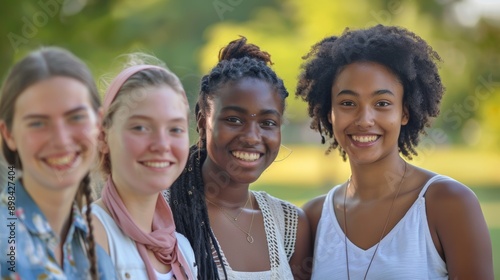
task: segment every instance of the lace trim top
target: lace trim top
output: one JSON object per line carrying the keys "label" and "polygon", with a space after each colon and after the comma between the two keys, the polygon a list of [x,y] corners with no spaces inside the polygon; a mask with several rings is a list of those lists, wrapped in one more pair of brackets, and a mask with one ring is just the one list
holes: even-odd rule
{"label": "lace trim top", "polygon": [[[285,201],[276,198],[262,191],[252,191],[253,194],[262,212],[266,237],[268,243],[270,264],[271,269],[268,271],[248,272],[240,271],[234,271],[230,266],[222,250],[218,241],[217,241],[228,278],[229,279],[247,280],[266,279],[293,279],[292,271],[288,263],[294,251],[296,238],[298,219],[298,212],[295,206]],[[224,273],[220,262],[214,248],[212,254],[217,264],[220,278],[224,279]]]}

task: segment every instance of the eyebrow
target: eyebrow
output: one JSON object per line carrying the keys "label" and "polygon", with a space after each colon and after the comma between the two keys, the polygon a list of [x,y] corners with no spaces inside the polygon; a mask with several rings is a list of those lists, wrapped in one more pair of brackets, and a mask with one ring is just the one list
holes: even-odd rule
{"label": "eyebrow", "polygon": [[[222,112],[229,111],[235,111],[244,114],[248,114],[248,111],[245,109],[238,106],[227,106],[221,109]],[[264,109],[259,112],[259,115],[267,115],[269,114],[274,115],[278,117],[281,117],[281,115],[277,110],[271,109]]]}
{"label": "eyebrow", "polygon": [[[49,117],[48,115],[38,114],[30,114],[23,117],[23,120],[36,119],[48,119]],[[78,112],[81,111],[85,111],[87,108],[87,106],[83,105],[81,105],[64,113],[64,116],[68,116]]]}
{"label": "eyebrow", "polygon": [[[382,89],[374,92],[371,94],[374,96],[385,94],[389,94],[393,96],[395,96],[393,92],[387,89]],[[337,96],[345,94],[346,95],[360,96],[359,95],[357,92],[351,90],[345,89],[343,90],[341,90],[338,94],[337,92]]]}
{"label": "eyebrow", "polygon": [[[144,115],[133,115],[129,117],[127,121],[133,120],[135,119],[139,119],[148,121],[152,121],[153,119],[154,118]],[[181,117],[177,118],[175,118],[168,121],[171,122],[182,122],[186,120],[187,120],[187,118]]]}

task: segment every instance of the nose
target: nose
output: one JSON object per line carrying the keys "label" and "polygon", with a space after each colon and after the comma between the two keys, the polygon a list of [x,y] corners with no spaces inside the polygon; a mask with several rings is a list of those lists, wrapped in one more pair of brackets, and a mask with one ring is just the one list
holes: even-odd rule
{"label": "nose", "polygon": [[165,131],[161,130],[154,132],[152,136],[152,141],[150,146],[150,150],[153,152],[157,152],[162,153],[167,152],[170,150],[171,140],[169,136]]}
{"label": "nose", "polygon": [[58,121],[54,123],[53,128],[53,133],[52,142],[55,146],[59,147],[63,147],[70,144],[72,140],[72,135],[71,128],[70,128],[66,125],[64,121]]}
{"label": "nose", "polygon": [[365,108],[360,108],[358,113],[357,118],[355,122],[355,125],[362,128],[368,128],[374,125],[374,112],[369,108]]}
{"label": "nose", "polygon": [[244,127],[242,134],[240,138],[243,142],[249,145],[256,145],[260,143],[261,141],[261,137],[260,126],[258,122],[248,122]]}

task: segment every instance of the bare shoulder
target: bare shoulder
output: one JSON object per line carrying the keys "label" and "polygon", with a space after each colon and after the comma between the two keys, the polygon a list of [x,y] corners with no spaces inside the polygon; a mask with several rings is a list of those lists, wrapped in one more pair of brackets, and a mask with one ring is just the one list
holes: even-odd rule
{"label": "bare shoulder", "polygon": [[426,194],[426,203],[429,227],[435,244],[438,251],[446,262],[447,267],[450,279],[493,279],[492,247],[488,229],[480,204],[476,196],[472,190],[463,184],[452,179],[444,179],[432,183]]}
{"label": "bare shoulder", "polygon": [[309,221],[307,216],[305,212],[302,208],[298,207],[296,207],[298,216],[298,222],[301,223],[309,225]]}
{"label": "bare shoulder", "polygon": [[427,205],[432,207],[443,208],[443,210],[447,210],[444,208],[453,207],[461,207],[469,205],[479,204],[477,197],[471,189],[465,185],[453,179],[449,178],[450,179],[440,180],[432,183],[428,190],[426,194]]}
{"label": "bare shoulder", "polygon": [[[106,230],[100,219],[94,214],[92,216],[92,223],[94,239],[95,239],[96,243],[100,245],[105,251],[109,256],[109,248],[108,239],[107,235]],[[96,205],[102,208],[102,209],[106,209],[103,204],[101,199],[100,199],[95,202],[94,203],[93,207],[96,207]]]}
{"label": "bare shoulder", "polygon": [[326,195],[321,195],[309,201],[302,207],[305,213],[310,220],[319,220],[319,217],[320,219],[323,208],[324,202],[326,198]]}
{"label": "bare shoulder", "polygon": [[303,240],[307,240],[309,243],[311,234],[310,233],[310,225],[309,220],[306,214],[301,208],[297,207],[298,220],[297,231],[297,238],[301,238]]}
{"label": "bare shoulder", "polygon": [[461,223],[466,224],[471,223],[475,220],[480,219],[484,221],[484,219],[480,205],[477,197],[473,191],[470,188],[459,182],[450,178],[450,179],[439,180],[431,184],[425,196],[428,216],[431,228],[439,229],[445,227],[451,226],[451,224],[457,224]]}
{"label": "bare shoulder", "polygon": [[322,213],[324,202],[326,198],[326,195],[322,195],[315,198],[306,203],[303,207],[303,209],[309,221],[309,222],[311,229],[311,233],[313,237],[315,236],[317,227]]}

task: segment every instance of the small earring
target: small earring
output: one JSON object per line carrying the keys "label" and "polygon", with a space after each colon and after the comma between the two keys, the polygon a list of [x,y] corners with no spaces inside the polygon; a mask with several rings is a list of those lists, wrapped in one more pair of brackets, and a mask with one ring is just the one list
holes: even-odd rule
{"label": "small earring", "polygon": [[281,144],[280,147],[280,151],[279,149],[278,155],[274,161],[275,162],[279,162],[283,161],[289,157],[293,151],[285,145]]}

